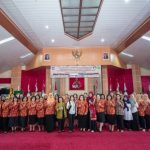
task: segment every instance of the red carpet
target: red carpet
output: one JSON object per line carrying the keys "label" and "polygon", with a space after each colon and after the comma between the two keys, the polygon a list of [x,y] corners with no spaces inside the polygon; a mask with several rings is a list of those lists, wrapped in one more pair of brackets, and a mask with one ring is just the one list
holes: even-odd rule
{"label": "red carpet", "polygon": [[41,132],[37,132],[33,133],[27,132],[22,133],[18,132],[16,133],[0,134],[0,150],[98,150],[96,149],[103,150],[150,150],[150,133],[146,132],[127,132],[121,133],[117,132],[111,133],[107,131],[105,131],[102,133],[94,133],[86,132],[84,133],[82,132],[77,131],[73,133],[63,132],[65,133],[59,133],[55,132],[51,133]]}

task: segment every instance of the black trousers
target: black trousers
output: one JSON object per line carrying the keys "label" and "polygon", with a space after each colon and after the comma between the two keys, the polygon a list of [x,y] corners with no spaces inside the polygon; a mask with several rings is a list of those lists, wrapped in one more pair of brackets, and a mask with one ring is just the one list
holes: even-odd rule
{"label": "black trousers", "polygon": [[52,115],[45,115],[45,127],[47,132],[50,132],[54,130],[55,122],[55,118],[54,117],[56,116]]}
{"label": "black trousers", "polygon": [[143,116],[139,116],[139,120],[140,126],[142,129],[146,129],[146,124],[145,117]]}
{"label": "black trousers", "polygon": [[62,119],[58,119],[58,127],[60,131],[63,131],[64,129],[64,121],[66,120]]}
{"label": "black trousers", "polygon": [[124,122],[123,117],[125,116],[121,115],[118,115],[116,116],[117,120],[117,127],[119,130],[123,130],[124,128]]}
{"label": "black trousers", "polygon": [[150,115],[146,115],[145,117],[146,123],[146,127],[149,131],[150,127]]}
{"label": "black trousers", "polygon": [[130,120],[124,120],[124,124],[126,129],[130,130],[131,129],[131,125],[132,121]]}
{"label": "black trousers", "polygon": [[4,129],[3,128],[2,121],[2,117],[0,117],[0,130]]}
{"label": "black trousers", "polygon": [[138,112],[134,112],[136,113],[132,113],[133,118],[132,125],[132,130],[137,131],[139,131],[139,119]]}
{"label": "black trousers", "polygon": [[79,128],[87,128],[87,115],[78,115],[78,120]]}
{"label": "black trousers", "polygon": [[8,131],[8,117],[3,117],[2,120],[3,131]]}
{"label": "black trousers", "polygon": [[88,129],[96,131],[97,127],[96,129],[96,120],[90,120],[90,128]]}
{"label": "black trousers", "polygon": [[68,115],[69,123],[69,130],[73,131],[74,127],[74,124],[75,114],[70,114]]}

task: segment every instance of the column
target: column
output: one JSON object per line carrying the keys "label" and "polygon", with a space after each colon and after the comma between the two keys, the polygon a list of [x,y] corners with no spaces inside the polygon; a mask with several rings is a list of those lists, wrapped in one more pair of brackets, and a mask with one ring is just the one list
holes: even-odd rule
{"label": "column", "polygon": [[66,79],[64,78],[60,78],[60,95],[63,96],[66,94]]}
{"label": "column", "polygon": [[14,91],[18,90],[18,87],[20,91],[21,87],[21,71],[22,69],[21,68],[23,67],[19,66],[15,66],[17,67],[13,67],[11,71],[12,72],[11,75],[11,89],[12,87]]}
{"label": "column", "polygon": [[46,89],[46,94],[50,94],[48,93],[52,92],[52,79],[50,77],[50,68],[48,66],[46,69],[46,87],[45,91]]}
{"label": "column", "polygon": [[133,63],[132,68],[132,72],[133,82],[133,86],[134,92],[139,93],[143,92],[142,91],[141,75],[141,73],[140,66],[138,65],[134,65]]}
{"label": "column", "polygon": [[107,66],[102,66],[102,72],[101,76],[102,80],[102,93],[106,95],[107,95],[109,90],[108,89],[108,77]]}

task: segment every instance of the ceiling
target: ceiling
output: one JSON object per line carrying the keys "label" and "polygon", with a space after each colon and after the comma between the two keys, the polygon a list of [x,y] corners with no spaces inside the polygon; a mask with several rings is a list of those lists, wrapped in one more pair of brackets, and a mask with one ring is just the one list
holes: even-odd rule
{"label": "ceiling", "polygon": [[[150,69],[150,41],[145,40],[141,38],[139,39],[128,47],[129,48],[127,48],[122,52],[126,52],[125,53],[133,55],[135,57],[131,57],[125,56],[122,54],[120,54],[120,58],[126,63],[131,64],[138,64],[142,67]],[[148,32],[143,36],[145,36],[150,37],[150,31]]]}
{"label": "ceiling", "polygon": [[[7,42],[9,43],[4,43],[1,45],[0,46],[0,72],[2,72],[8,70],[12,67],[19,65],[17,64],[21,64],[23,65],[29,62],[33,57],[33,55],[30,55],[29,57],[21,59],[20,57],[25,55],[26,54],[31,53],[26,47],[21,44],[18,40],[14,39],[14,40]],[[11,37],[12,35],[7,32],[4,28],[0,26],[0,40],[1,40]]]}
{"label": "ceiling", "polygon": [[[25,1],[17,0],[0,0],[0,6],[5,12],[17,25],[27,37],[31,40],[34,45],[40,49],[46,47],[78,47],[101,46],[109,46],[115,48],[119,44],[137,27],[149,16],[150,12],[150,0],[131,0],[127,3],[125,3],[125,0],[104,0],[99,14],[95,26],[93,33],[89,36],[79,41],[77,41],[64,34],[64,31],[62,18],[59,0],[23,0]],[[16,40],[11,41],[11,42],[4,45],[0,46],[0,71],[5,66],[8,68],[18,63],[21,60],[17,57],[30,51]],[[145,56],[150,55],[150,52],[147,50],[148,46],[150,47],[149,43],[140,39],[125,50],[125,51],[133,53],[140,51],[138,49],[141,45],[142,49],[146,54],[142,54],[140,58],[143,60],[147,60]],[[0,28],[0,37],[3,38],[8,34],[3,28]],[[137,57],[133,57],[135,63],[144,64],[147,66],[150,65],[150,61],[148,64],[140,61]],[[120,56],[126,63],[131,62],[131,60],[125,56]],[[11,49],[13,53],[9,55]],[[25,64],[28,61],[24,61]],[[139,56],[140,54],[135,53]],[[144,46],[147,45],[147,48]],[[5,61],[1,61],[5,59]]]}

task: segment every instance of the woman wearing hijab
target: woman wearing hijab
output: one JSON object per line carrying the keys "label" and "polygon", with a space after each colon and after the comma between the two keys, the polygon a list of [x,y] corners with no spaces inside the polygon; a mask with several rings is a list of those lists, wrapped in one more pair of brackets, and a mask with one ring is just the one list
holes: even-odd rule
{"label": "woman wearing hijab", "polygon": [[83,95],[81,95],[80,94],[79,99],[77,103],[77,108],[78,120],[80,131],[85,131],[87,127],[87,118],[88,108],[88,104],[86,100],[85,100]]}
{"label": "woman wearing hijab", "polygon": [[116,114],[115,116],[116,110],[115,111],[116,104],[115,99],[113,99],[111,95],[107,95],[106,110],[107,115],[107,119],[109,126],[109,131],[112,132],[114,131],[114,127],[116,123]]}
{"label": "woman wearing hijab", "polygon": [[129,99],[131,104],[131,109],[133,118],[132,125],[132,130],[137,131],[139,131],[139,121],[138,108],[139,106],[134,95],[135,94],[131,94]]}
{"label": "woman wearing hijab", "polygon": [[124,103],[122,98],[120,94],[117,94],[116,97],[116,112],[117,126],[118,131],[119,131],[123,132],[124,130]]}
{"label": "woman wearing hijab", "polygon": [[96,97],[96,108],[97,116],[97,120],[99,123],[99,131],[102,132],[102,129],[105,122],[105,112],[106,104],[105,95],[103,94],[99,95],[101,94],[97,94]]}
{"label": "woman wearing hijab", "polygon": [[45,103],[45,127],[47,132],[50,132],[54,130],[55,124],[55,107],[56,103],[52,93],[50,93],[46,102]]}
{"label": "woman wearing hijab", "polygon": [[25,130],[27,126],[27,121],[28,109],[27,102],[28,98],[27,97],[23,97],[22,100],[19,105],[20,117],[20,121],[21,131],[25,131]]}
{"label": "woman wearing hijab", "polygon": [[91,98],[89,98],[89,107],[90,121],[90,125],[89,123],[90,127],[90,131],[93,132],[97,131],[96,130],[96,122],[97,118],[96,111],[95,102],[96,104],[95,99],[94,97]]}
{"label": "woman wearing hijab", "polygon": [[9,108],[9,125],[11,128],[12,132],[15,132],[16,131],[18,126],[18,122],[19,108],[18,101],[17,97],[14,97],[12,102],[10,103]]}
{"label": "woman wearing hijab", "polygon": [[129,100],[128,96],[124,96],[123,101],[124,99],[124,119],[125,127],[126,129],[131,130],[131,123],[133,119],[131,108],[131,102]]}
{"label": "woman wearing hijab", "polygon": [[56,117],[58,121],[58,124],[59,132],[64,132],[64,125],[65,119],[67,116],[66,106],[64,102],[63,97],[59,97],[58,103],[57,103],[55,108],[56,110]]}
{"label": "woman wearing hijab", "polygon": [[76,113],[76,106],[73,94],[71,97],[70,95],[70,98],[68,102],[67,103],[67,107],[66,105],[68,112],[69,126],[69,132],[73,132],[74,130],[74,121]]}

